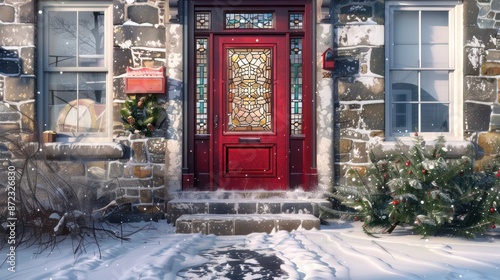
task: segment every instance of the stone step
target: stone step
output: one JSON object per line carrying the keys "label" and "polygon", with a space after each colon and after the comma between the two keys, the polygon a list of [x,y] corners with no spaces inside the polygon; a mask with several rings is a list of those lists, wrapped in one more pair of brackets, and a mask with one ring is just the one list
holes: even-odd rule
{"label": "stone step", "polygon": [[183,215],[206,214],[237,214],[241,215],[268,214],[310,214],[319,217],[320,211],[320,206],[331,208],[331,202],[324,199],[310,198],[291,198],[272,197],[268,198],[229,198],[225,199],[215,198],[202,199],[194,198],[179,198],[171,200],[167,203],[167,221],[174,224],[178,218]]}
{"label": "stone step", "polygon": [[245,235],[256,232],[264,232],[269,233],[281,230],[292,231],[300,228],[308,230],[315,229],[320,230],[320,222],[319,218],[309,214],[239,214],[224,215],[210,214],[197,214],[193,215],[182,215],[176,221],[176,233],[198,233],[206,235],[212,234],[217,235]]}

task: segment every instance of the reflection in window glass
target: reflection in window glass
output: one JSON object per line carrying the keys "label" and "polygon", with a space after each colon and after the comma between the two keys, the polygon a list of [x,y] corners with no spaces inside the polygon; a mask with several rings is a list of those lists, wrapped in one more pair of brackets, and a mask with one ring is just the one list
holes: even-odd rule
{"label": "reflection in window glass", "polygon": [[43,68],[46,94],[48,107],[47,115],[48,121],[46,129],[52,130],[60,134],[75,135],[74,133],[84,133],[90,135],[107,132],[107,101],[106,82],[109,70],[105,62],[105,12],[111,4],[96,4],[95,9],[88,6],[81,6],[61,7],[48,5],[43,7],[43,23],[39,27],[46,47],[42,61],[46,63]]}
{"label": "reflection in window glass", "polygon": [[100,67],[104,66],[104,13],[101,11],[84,12],[52,11],[48,13],[49,15],[49,25],[48,38],[49,50],[49,67],[73,67],[77,66],[86,67]]}
{"label": "reflection in window glass", "polygon": [[51,129],[57,132],[106,132],[106,87],[105,83],[106,75],[103,73],[55,73],[49,75],[49,95],[50,125]]}

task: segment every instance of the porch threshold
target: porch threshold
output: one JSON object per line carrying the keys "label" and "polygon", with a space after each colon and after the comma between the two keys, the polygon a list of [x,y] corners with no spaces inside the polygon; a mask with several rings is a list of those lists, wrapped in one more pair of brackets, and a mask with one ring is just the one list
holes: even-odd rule
{"label": "porch threshold", "polygon": [[320,229],[320,219],[310,214],[233,214],[229,215],[225,214],[194,214],[192,215],[183,215],[176,220],[176,233],[198,233],[206,235],[212,234],[217,235],[245,235],[256,232],[264,232],[269,233],[282,230],[291,231],[301,229],[309,230]]}

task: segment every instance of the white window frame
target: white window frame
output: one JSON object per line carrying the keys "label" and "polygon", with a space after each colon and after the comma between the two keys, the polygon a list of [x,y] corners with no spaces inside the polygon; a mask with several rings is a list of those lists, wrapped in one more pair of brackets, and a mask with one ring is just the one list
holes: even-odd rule
{"label": "white window frame", "polygon": [[[106,95],[105,99],[106,109],[106,132],[77,132],[59,133],[57,136],[57,142],[75,142],[79,141],[92,142],[107,142],[112,141],[113,113],[113,49],[113,2],[109,0],[103,0],[101,1],[40,1],[39,5],[37,33],[39,34],[37,39],[38,67],[38,77],[37,81],[38,93],[38,101],[37,106],[38,112],[39,126],[40,132],[50,130],[49,123],[49,75],[52,73],[66,73],[71,72],[75,73],[96,72],[106,73],[105,85]],[[84,67],[58,67],[50,66],[48,56],[49,52],[48,31],[48,16],[44,16],[49,11],[95,11],[100,10],[105,13],[104,20],[104,63],[102,66]]]}
{"label": "white window frame", "polygon": [[[448,82],[449,90],[449,115],[448,132],[418,132],[427,138],[434,138],[438,136],[444,136],[448,140],[463,140],[463,91],[462,82],[463,78],[462,63],[463,41],[462,20],[462,1],[453,0],[455,1],[386,1],[385,20],[385,74],[386,72],[385,85],[386,90],[385,99],[386,105],[385,112],[386,126],[386,140],[392,140],[410,137],[414,134],[413,129],[406,132],[398,132],[392,131],[394,116],[392,116],[392,91],[391,70],[403,70],[404,68],[391,68],[394,57],[393,45],[394,47],[394,26],[393,21],[394,15],[394,11],[398,10],[417,11],[448,11],[449,17],[449,31],[450,37],[449,56],[449,68],[435,68],[435,70],[444,70],[450,73]],[[421,71],[419,67],[416,71]],[[422,104],[419,100],[417,104]]]}

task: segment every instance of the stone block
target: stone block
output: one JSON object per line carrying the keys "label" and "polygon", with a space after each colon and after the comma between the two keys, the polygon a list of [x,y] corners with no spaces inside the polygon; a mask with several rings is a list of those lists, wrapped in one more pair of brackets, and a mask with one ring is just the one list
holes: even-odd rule
{"label": "stone block", "polygon": [[500,74],[500,63],[498,62],[484,62],[481,66],[481,75],[488,76],[495,76]]}
{"label": "stone block", "polygon": [[312,214],[313,212],[313,207],[312,203],[306,202],[284,202],[282,205],[281,213],[294,214],[292,213],[299,214]]}
{"label": "stone block", "polygon": [[7,75],[17,76],[21,73],[21,69],[20,60],[18,59],[0,58],[0,74]]}
{"label": "stone block", "polygon": [[237,235],[247,235],[254,232],[262,232],[271,233],[275,227],[275,221],[270,219],[271,220],[252,220],[240,219],[236,218],[234,222],[235,226],[235,230],[234,234]]}
{"label": "stone block", "polygon": [[353,3],[353,4],[341,6],[339,15],[338,15],[340,22],[345,23],[361,22],[365,22],[373,16],[373,9],[371,5],[364,5],[360,3]]}
{"label": "stone block", "polygon": [[240,214],[256,214],[257,212],[257,203],[255,202],[239,202],[237,205],[237,213]]}
{"label": "stone block", "polygon": [[33,47],[22,47],[20,50],[20,58],[21,74],[26,75],[34,75],[35,73],[35,48]]}
{"label": "stone block", "polygon": [[115,45],[120,45],[123,43],[128,41],[131,42],[131,46],[138,47],[146,47],[161,48],[165,48],[166,37],[165,28],[162,26],[154,27],[144,26],[126,25],[121,26],[115,26]]}
{"label": "stone block", "polygon": [[277,202],[258,202],[257,207],[257,213],[260,214],[276,214],[281,213],[281,204]]}
{"label": "stone block", "polygon": [[345,26],[340,26],[336,29],[338,44],[339,48],[346,47],[369,46],[382,46],[385,44],[384,39],[384,26],[380,25],[343,25]]}
{"label": "stone block", "polygon": [[368,130],[383,130],[385,125],[385,106],[384,102],[379,104],[367,104],[363,105],[362,112],[362,118],[361,122],[362,122],[361,128]]}
{"label": "stone block", "polygon": [[344,106],[340,106],[343,107],[339,112],[340,114],[338,120],[343,128],[359,128],[360,115],[360,111],[358,110],[351,110],[347,109],[346,110]]}
{"label": "stone block", "polygon": [[481,68],[481,59],[482,53],[485,49],[483,47],[473,46],[467,46],[465,47],[464,48],[463,56],[464,66],[464,76],[479,76],[479,75]]}
{"label": "stone block", "polygon": [[158,8],[147,5],[134,5],[132,6],[128,6],[127,9],[127,13],[128,19],[136,23],[142,24],[143,23],[149,23],[153,25],[158,24],[159,22],[159,13]]}
{"label": "stone block", "polygon": [[350,59],[336,59],[335,62],[335,69],[334,71],[336,76],[341,77],[348,77],[356,75],[359,73],[360,65],[359,61],[357,59],[353,59],[349,58]]}
{"label": "stone block", "polygon": [[496,155],[500,154],[500,133],[492,132],[488,132],[486,133],[480,133],[478,137],[478,146],[483,150],[485,154],[490,155]]}
{"label": "stone block", "polygon": [[208,213],[211,214],[236,214],[236,210],[235,203],[233,202],[209,202],[209,206]]}
{"label": "stone block", "polygon": [[147,144],[148,150],[150,153],[161,154],[165,155],[165,150],[166,140],[163,138],[150,138],[147,140]]}
{"label": "stone block", "polygon": [[491,106],[487,105],[469,102],[465,102],[464,115],[465,131],[488,131],[489,127],[491,111],[492,111]]}
{"label": "stone block", "polygon": [[19,106],[19,109],[22,114],[21,124],[22,126],[22,131],[25,132],[34,132],[35,130],[35,103],[34,99],[29,101],[25,103],[21,103]]}
{"label": "stone block", "polygon": [[349,153],[351,150],[353,145],[353,141],[349,139],[340,139],[339,146],[339,152],[342,153]]}
{"label": "stone block", "polygon": [[7,36],[0,36],[0,46],[31,46],[35,45],[34,35],[35,33],[34,24],[12,24],[8,25],[0,25],[0,34],[10,34]]}
{"label": "stone block", "polygon": [[114,61],[113,66],[113,74],[117,79],[118,77],[116,76],[122,75],[126,73],[127,66],[133,67],[134,66],[133,55],[132,57],[132,52],[129,48],[114,47],[113,50],[113,57]]}
{"label": "stone block", "polygon": [[355,141],[354,143],[353,141],[353,147],[351,153],[351,161],[354,163],[365,163],[369,162],[368,154],[368,150],[366,142]]}
{"label": "stone block", "polygon": [[124,164],[120,162],[111,162],[109,163],[108,172],[108,178],[110,179],[119,178],[124,176]]}
{"label": "stone block", "polygon": [[24,76],[22,77],[5,77],[4,86],[5,87],[4,100],[14,102],[24,101],[34,99],[35,91],[35,77],[28,77]]}
{"label": "stone block", "polygon": [[192,202],[190,205],[192,213],[195,214],[205,214],[209,213],[209,207],[207,203],[201,202]]}
{"label": "stone block", "polygon": [[148,161],[145,142],[140,140],[131,143],[132,154],[131,161],[138,163],[147,163]]}
{"label": "stone block", "polygon": [[478,26],[464,26],[464,37],[465,47],[481,47],[485,49],[496,49],[496,45],[495,45],[494,41],[489,38],[495,38],[497,30],[488,28],[486,29],[479,27],[484,23],[478,22]]}
{"label": "stone block", "polygon": [[498,81],[496,78],[480,77],[472,77],[468,76],[470,77],[465,77],[464,98],[466,100],[485,102],[493,102],[497,100],[498,92]]}
{"label": "stone block", "polygon": [[138,178],[147,178],[151,177],[152,173],[152,170],[150,166],[149,165],[145,166],[141,166],[134,166],[134,176]]}
{"label": "stone block", "polygon": [[234,235],[235,230],[234,225],[234,221],[230,220],[211,220],[208,224],[208,234],[212,234],[220,236],[221,235]]}
{"label": "stone block", "polygon": [[176,233],[183,233],[185,234],[192,233],[191,221],[177,221],[175,224],[176,229]]}
{"label": "stone block", "polygon": [[21,118],[21,116],[19,112],[12,107],[10,106],[5,106],[5,104],[4,103],[0,103],[0,122],[2,122],[2,127],[4,122],[16,122],[20,120]]}
{"label": "stone block", "polygon": [[6,23],[10,23],[14,22],[15,18],[15,10],[13,6],[5,5],[0,5],[0,22]]}
{"label": "stone block", "polygon": [[384,79],[376,77],[358,77],[354,79],[347,77],[341,77],[336,80],[338,90],[339,100],[342,101],[351,101],[358,100],[356,101],[369,100],[384,100],[385,96],[384,91]]}
{"label": "stone block", "polygon": [[20,5],[19,8],[19,22],[24,23],[35,23],[36,19],[36,15],[35,6],[36,1],[25,1],[26,3]]}
{"label": "stone block", "polygon": [[320,221],[318,220],[303,220],[301,224],[301,227],[306,230],[310,230],[315,229],[319,230],[320,228]]}
{"label": "stone block", "polygon": [[195,220],[191,221],[191,233],[199,233],[204,235],[208,235],[208,231],[209,223],[208,221],[198,221]]}
{"label": "stone block", "polygon": [[369,64],[370,68],[370,72],[377,75],[384,76],[385,74],[385,48],[381,47],[376,47],[371,49],[370,62]]}
{"label": "stone block", "polygon": [[152,194],[150,189],[141,189],[140,192],[140,202],[143,203],[152,203]]}
{"label": "stone block", "polygon": [[288,231],[290,232],[299,228],[301,224],[301,221],[299,220],[291,220],[285,219],[283,220],[277,220],[276,225],[276,229],[279,230],[283,230]]}
{"label": "stone block", "polygon": [[113,1],[113,25],[121,25],[126,21],[125,18],[125,3],[122,1]]}

